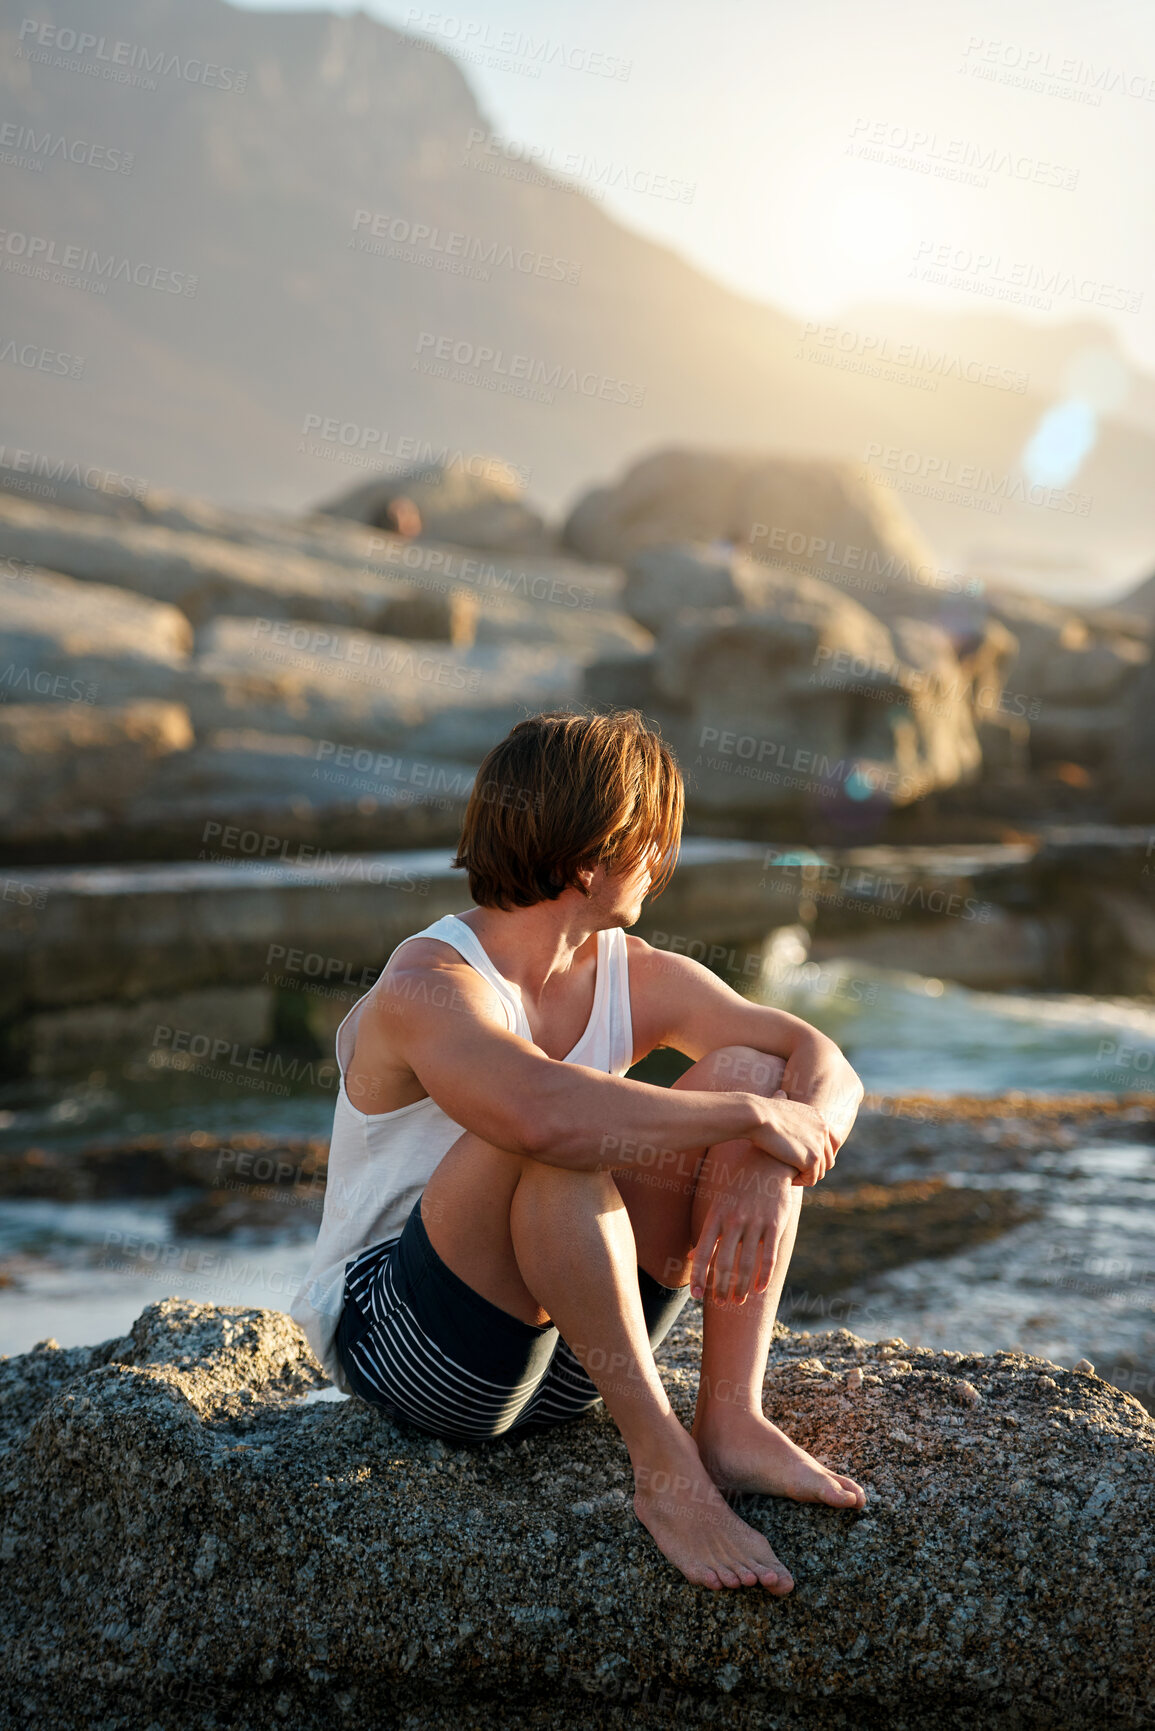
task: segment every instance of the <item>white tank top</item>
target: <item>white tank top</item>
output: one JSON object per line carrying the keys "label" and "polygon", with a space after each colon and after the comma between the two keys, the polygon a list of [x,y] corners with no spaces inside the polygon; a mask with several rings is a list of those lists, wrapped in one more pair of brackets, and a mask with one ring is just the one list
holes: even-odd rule
{"label": "white tank top", "polygon": [[[397,1237],[434,1170],[463,1129],[429,1097],[384,1113],[366,1115],[350,1103],[345,1085],[345,1071],[353,1052],[359,1014],[381,981],[353,1005],[337,1029],[335,1047],[340,1076],[329,1155],[323,1215],[311,1262],[289,1310],[327,1374],[341,1392],[351,1393],[333,1347],[344,1296],[344,1277],[348,1262],[372,1245]],[[587,1027],[564,1061],[623,1076],[634,1060],[626,937],[623,928],[599,929],[594,1004]],[[435,938],[451,946],[491,984],[503,1005],[509,1030],[532,1042],[532,1035],[518,993],[495,968],[471,927],[455,915],[446,915],[410,938]]]}

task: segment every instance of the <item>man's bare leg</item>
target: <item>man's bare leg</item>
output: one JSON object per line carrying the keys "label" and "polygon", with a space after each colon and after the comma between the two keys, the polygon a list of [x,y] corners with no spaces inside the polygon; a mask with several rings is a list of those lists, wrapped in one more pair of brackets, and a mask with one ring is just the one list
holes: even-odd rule
{"label": "man's bare leg", "polygon": [[[764,1292],[753,1291],[740,1305],[715,1293],[713,1279],[704,1295],[704,1338],[698,1401],[692,1432],[702,1459],[720,1488],[772,1494],[848,1508],[865,1505],[865,1493],[855,1481],[822,1465],[763,1415],[762,1390],[773,1326],[794,1245],[803,1187],[789,1186],[791,1215]],[[684,1182],[678,1187],[666,1176],[659,1187],[647,1173],[615,1174],[637,1234],[641,1265],[666,1285],[677,1285],[689,1279],[692,1246],[698,1241],[711,1200],[721,1193],[737,1194],[745,1174],[753,1181],[766,1172],[766,1156],[745,1140],[736,1140],[695,1155],[682,1154],[671,1168]],[[785,1069],[781,1059],[731,1047],[701,1059],[673,1085],[701,1090],[742,1088],[772,1096]]]}
{"label": "man's bare leg", "polygon": [[672,1410],[654,1363],[637,1284],[637,1250],[629,1217],[610,1172],[573,1172],[503,1152],[473,1136],[462,1136],[435,1171],[422,1198],[422,1218],[434,1249],[455,1273],[492,1302],[532,1323],[552,1319],[602,1396],[626,1444],[635,1473],[634,1509],[661,1549],[690,1581],[713,1589],[760,1585],[780,1597],[794,1586],[766,1540],[728,1507],[702,1462],[697,1447]]}
{"label": "man's bare leg", "polygon": [[[794,1245],[801,1208],[802,1186],[788,1186],[791,1215],[764,1292],[752,1289],[744,1302],[733,1302],[716,1291],[712,1276],[703,1297],[703,1346],[698,1401],[692,1432],[703,1460],[719,1488],[776,1495],[848,1508],[865,1506],[865,1491],[852,1479],[826,1467],[772,1423],[762,1411],[762,1391],[773,1327]],[[737,1141],[713,1146],[699,1176],[692,1216],[695,1240],[707,1213],[712,1189],[733,1187],[735,1173],[766,1158],[745,1141]]]}

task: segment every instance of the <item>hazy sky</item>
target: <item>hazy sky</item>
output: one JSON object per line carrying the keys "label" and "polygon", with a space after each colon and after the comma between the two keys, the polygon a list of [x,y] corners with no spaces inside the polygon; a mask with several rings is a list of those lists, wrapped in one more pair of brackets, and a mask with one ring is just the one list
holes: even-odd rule
{"label": "hazy sky", "polygon": [[[866,7],[844,0],[587,0],[462,0],[461,9],[365,0],[364,10],[437,42],[461,60],[495,134],[540,151],[546,164],[602,189],[604,205],[630,226],[671,244],[719,280],[803,317],[832,316],[859,299],[909,300],[932,308],[997,309],[1054,322],[1090,313],[1111,323],[1129,356],[1155,373],[1155,7],[1140,0],[968,0],[960,6],[883,0]],[[1049,295],[1051,310],[1031,310],[1022,296]],[[247,0],[282,11],[296,0]]]}

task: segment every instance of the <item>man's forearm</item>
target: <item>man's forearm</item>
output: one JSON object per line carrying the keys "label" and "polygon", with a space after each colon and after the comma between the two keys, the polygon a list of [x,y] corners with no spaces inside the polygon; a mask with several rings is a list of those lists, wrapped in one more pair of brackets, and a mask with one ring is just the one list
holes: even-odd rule
{"label": "man's forearm", "polygon": [[536,1124],[532,1148],[533,1156],[549,1164],[587,1171],[607,1166],[654,1168],[664,1155],[672,1162],[679,1152],[750,1135],[766,1121],[766,1102],[754,1094],[659,1088],[647,1083],[595,1073],[578,1066],[559,1064],[557,1070],[569,1072],[546,1081],[529,1107]]}

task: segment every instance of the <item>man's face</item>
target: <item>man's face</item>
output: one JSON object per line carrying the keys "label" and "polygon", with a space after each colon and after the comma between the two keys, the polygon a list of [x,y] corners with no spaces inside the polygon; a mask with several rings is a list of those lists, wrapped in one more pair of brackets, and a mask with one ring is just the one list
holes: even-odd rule
{"label": "man's face", "polygon": [[596,900],[605,899],[607,913],[612,914],[614,923],[625,927],[632,926],[639,919],[644,901],[659,865],[660,851],[656,846],[650,849],[631,870],[607,872],[600,866],[592,888]]}

